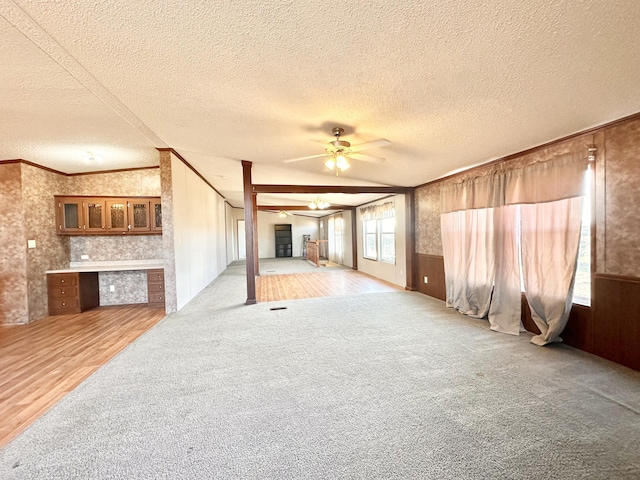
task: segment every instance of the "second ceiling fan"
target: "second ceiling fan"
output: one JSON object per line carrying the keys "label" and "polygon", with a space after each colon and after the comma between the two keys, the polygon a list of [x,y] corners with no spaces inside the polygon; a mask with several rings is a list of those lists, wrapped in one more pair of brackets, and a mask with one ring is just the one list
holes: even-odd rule
{"label": "second ceiling fan", "polygon": [[341,140],[340,137],[344,133],[344,129],[340,127],[335,127],[331,130],[336,140],[327,143],[325,146],[325,153],[285,160],[284,163],[291,163],[316,158],[325,157],[329,157],[324,163],[325,167],[332,171],[335,169],[337,175],[341,172],[350,168],[349,158],[365,161],[379,163],[384,162],[384,158],[361,153],[360,151],[374,148],[385,147],[392,143],[386,139],[379,139],[352,146],[348,141]]}

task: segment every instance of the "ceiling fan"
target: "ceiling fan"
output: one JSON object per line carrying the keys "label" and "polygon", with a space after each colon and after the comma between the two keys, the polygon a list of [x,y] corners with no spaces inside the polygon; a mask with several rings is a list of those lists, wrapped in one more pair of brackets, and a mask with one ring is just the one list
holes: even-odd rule
{"label": "ceiling fan", "polygon": [[379,139],[352,146],[348,141],[341,140],[340,136],[344,133],[344,129],[339,127],[335,127],[331,130],[336,140],[327,143],[325,146],[325,153],[285,160],[284,163],[291,163],[309,159],[324,157],[329,157],[323,165],[333,172],[335,168],[337,176],[342,171],[347,170],[350,166],[348,159],[351,158],[358,160],[379,163],[385,162],[384,158],[361,153],[359,151],[374,148],[385,147],[392,143],[386,139]]}

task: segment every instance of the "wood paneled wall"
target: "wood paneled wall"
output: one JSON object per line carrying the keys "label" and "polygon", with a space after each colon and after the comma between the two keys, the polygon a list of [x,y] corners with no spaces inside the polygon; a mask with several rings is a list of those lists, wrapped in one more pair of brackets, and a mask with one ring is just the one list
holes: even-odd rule
{"label": "wood paneled wall", "polygon": [[595,294],[593,299],[594,311],[594,353],[600,356],[640,371],[640,324],[637,311],[640,297],[640,278],[601,274],[596,274],[594,281],[594,288]]}
{"label": "wood paneled wall", "polygon": [[[441,300],[446,300],[446,292],[444,272],[444,261],[442,256],[422,254],[416,254],[416,264],[414,268],[415,275],[414,284],[419,292]],[[424,283],[424,277],[427,277],[428,283]]]}

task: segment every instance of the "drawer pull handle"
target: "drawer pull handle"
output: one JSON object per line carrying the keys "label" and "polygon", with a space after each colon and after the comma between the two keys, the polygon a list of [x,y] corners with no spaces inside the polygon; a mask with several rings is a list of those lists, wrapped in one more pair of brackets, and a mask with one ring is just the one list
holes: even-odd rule
{"label": "drawer pull handle", "polygon": [[66,280],[61,280],[61,283],[64,283],[65,281]]}
{"label": "drawer pull handle", "polygon": [[64,302],[62,302],[62,306],[66,306],[66,303]]}
{"label": "drawer pull handle", "polygon": [[64,294],[66,292],[62,291],[61,290],[61,294]]}

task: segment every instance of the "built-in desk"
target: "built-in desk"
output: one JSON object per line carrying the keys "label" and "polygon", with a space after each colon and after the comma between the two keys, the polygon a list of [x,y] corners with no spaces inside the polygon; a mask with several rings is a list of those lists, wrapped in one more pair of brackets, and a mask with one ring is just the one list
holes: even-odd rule
{"label": "built-in desk", "polygon": [[147,272],[147,282],[149,307],[164,307],[164,265],[162,260],[142,260],[140,261],[85,262],[71,262],[69,268],[47,270],[48,295],[49,315],[56,315],[80,313],[100,305],[98,276],[99,272],[110,272],[142,270]]}

